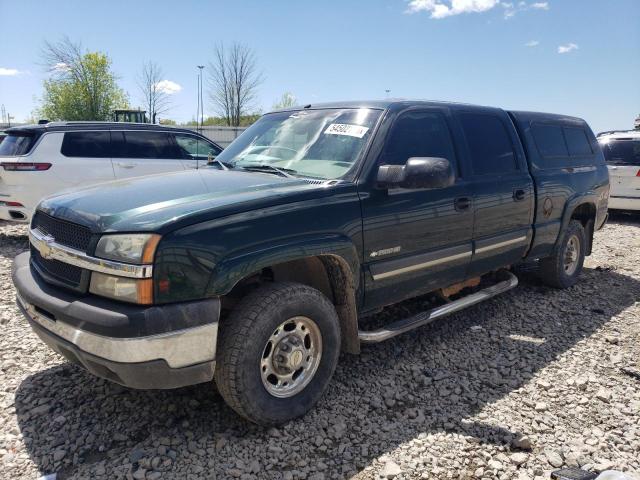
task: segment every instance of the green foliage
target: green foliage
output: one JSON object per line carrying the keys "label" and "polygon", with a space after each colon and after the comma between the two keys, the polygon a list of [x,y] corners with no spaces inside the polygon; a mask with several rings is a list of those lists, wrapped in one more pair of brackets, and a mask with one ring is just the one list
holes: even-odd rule
{"label": "green foliage", "polygon": [[[203,126],[228,126],[228,120],[223,117],[206,117],[203,121]],[[255,114],[244,115],[240,117],[239,126],[248,126],[254,123],[262,115],[259,113],[253,113]],[[200,123],[194,119],[192,119],[183,125],[190,126],[198,126]]]}
{"label": "green foliage", "polygon": [[117,85],[116,78],[111,69],[111,61],[108,56],[100,52],[90,52],[77,57],[75,66],[59,66],[62,70],[61,74],[44,81],[44,91],[40,113],[40,117],[52,120],[87,120],[106,121],[112,119],[112,110],[118,108],[129,108],[128,98],[125,92]]}
{"label": "green foliage", "polygon": [[160,125],[168,125],[173,126],[177,125],[177,122],[175,120],[169,119],[160,119],[159,122]]}

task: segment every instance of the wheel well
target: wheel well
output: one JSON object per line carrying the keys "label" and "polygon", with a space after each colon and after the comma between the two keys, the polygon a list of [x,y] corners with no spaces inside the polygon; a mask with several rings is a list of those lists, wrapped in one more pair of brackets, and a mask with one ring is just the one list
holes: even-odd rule
{"label": "wheel well", "polygon": [[596,214],[596,208],[594,204],[590,203],[582,203],[574,209],[570,218],[580,221],[584,228],[587,241],[586,255],[591,255],[594,231],[594,226]]}
{"label": "wheel well", "polygon": [[258,287],[265,282],[295,282],[307,285],[321,291],[334,305],[341,324],[342,348],[346,353],[359,353],[360,347],[358,336],[357,311],[355,299],[356,284],[350,268],[345,260],[335,255],[321,255],[297,259],[265,267],[261,271],[248,276],[238,282],[230,292],[222,298],[222,308],[231,309],[243,297],[250,291]]}

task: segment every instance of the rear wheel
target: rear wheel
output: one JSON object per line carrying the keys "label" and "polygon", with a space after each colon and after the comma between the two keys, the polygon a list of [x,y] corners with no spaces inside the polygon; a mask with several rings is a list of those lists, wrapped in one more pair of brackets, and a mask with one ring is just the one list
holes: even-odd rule
{"label": "rear wheel", "polygon": [[565,232],[561,241],[555,250],[553,256],[543,259],[540,264],[540,278],[548,285],[558,288],[568,288],[576,283],[582,270],[587,246],[585,233],[583,225],[578,220],[571,220]]}
{"label": "rear wheel", "polygon": [[293,283],[275,283],[260,288],[243,299],[222,325],[218,345],[215,379],[219,391],[229,406],[242,416],[255,423],[266,425],[279,424],[304,414],[318,401],[330,381],[337,363],[340,345],[340,331],[338,319],[334,306],[322,293],[305,285]]}

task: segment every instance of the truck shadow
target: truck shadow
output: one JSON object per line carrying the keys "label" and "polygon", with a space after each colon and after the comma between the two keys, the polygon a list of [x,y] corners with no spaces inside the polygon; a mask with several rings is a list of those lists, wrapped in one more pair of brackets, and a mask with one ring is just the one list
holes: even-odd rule
{"label": "truck shadow", "polygon": [[609,216],[608,223],[612,223],[621,225],[634,226],[640,226],[640,212],[624,211],[609,211]]}
{"label": "truck shadow", "polygon": [[[640,296],[640,281],[601,267],[585,270],[580,284],[564,292],[546,288],[530,277],[510,292],[385,343],[364,348],[361,356],[343,355],[331,385],[318,406],[305,416],[277,429],[265,429],[246,423],[231,411],[208,383],[172,391],[132,391],[93,377],[74,365],[62,364],[34,374],[23,381],[15,394],[15,408],[28,453],[43,473],[58,471],[58,479],[93,475],[98,464],[108,465],[109,477],[123,477],[128,470],[152,461],[161,445],[168,445],[163,469],[172,475],[197,463],[213,478],[226,478],[230,469],[257,461],[266,478],[280,478],[275,472],[300,469],[323,461],[328,477],[350,475],[370,464],[374,459],[423,434],[445,431],[475,438],[477,442],[508,445],[518,433],[483,421],[482,409],[531,381],[539,370],[543,369],[578,342],[590,336]],[[420,307],[413,301],[396,306],[380,315],[403,316]],[[53,462],[54,450],[66,452],[61,460]]]}

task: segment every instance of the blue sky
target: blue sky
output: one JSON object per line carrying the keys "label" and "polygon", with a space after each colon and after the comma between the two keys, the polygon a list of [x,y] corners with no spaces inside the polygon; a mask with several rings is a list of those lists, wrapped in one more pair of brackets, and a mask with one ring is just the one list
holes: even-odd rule
{"label": "blue sky", "polygon": [[[37,104],[46,75],[39,56],[44,40],[57,40],[65,34],[88,49],[104,51],[111,57],[114,69],[134,106],[141,104],[135,81],[143,61],[154,60],[164,68],[165,79],[181,87],[172,97],[174,107],[167,116],[183,122],[196,114],[196,64],[208,63],[215,42],[240,40],[254,49],[265,78],[260,88],[257,107],[267,112],[284,91],[291,91],[300,103],[384,97],[390,88],[392,97],[438,99],[570,114],[585,118],[595,130],[632,127],[634,118],[640,113],[640,0],[415,0],[233,1],[170,1],[156,0],[62,1],[0,0],[0,102],[19,121],[26,119]],[[204,113],[215,113],[208,103]]]}

